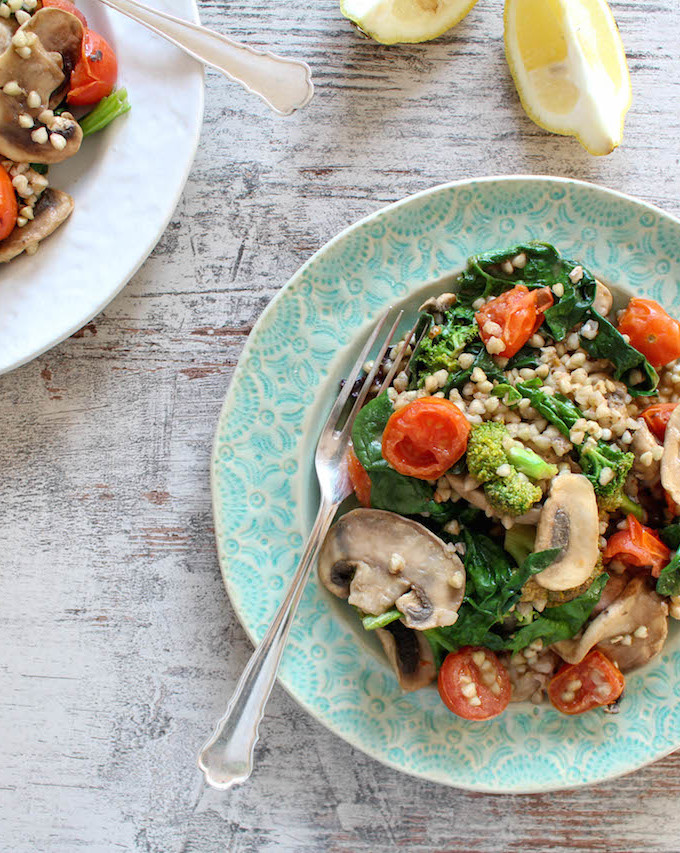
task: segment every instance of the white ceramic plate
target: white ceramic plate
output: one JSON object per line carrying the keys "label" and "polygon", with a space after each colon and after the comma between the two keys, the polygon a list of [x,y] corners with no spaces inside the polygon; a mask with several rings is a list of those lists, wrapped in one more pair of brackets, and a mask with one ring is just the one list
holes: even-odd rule
{"label": "white ceramic plate", "polygon": [[[181,195],[197,148],[203,113],[203,67],[168,43],[123,16],[106,10],[94,0],[77,0],[91,27],[103,34],[116,50],[119,67],[118,87],[126,87],[133,108],[104,131],[85,140],[78,155],[50,169],[50,184],[71,194],[76,201],[73,216],[30,257],[24,255],[0,267],[0,374],[34,358],[78,330],[109,303],[146,259],[164,231]],[[155,8],[198,22],[198,13],[194,0],[152,0]]]}

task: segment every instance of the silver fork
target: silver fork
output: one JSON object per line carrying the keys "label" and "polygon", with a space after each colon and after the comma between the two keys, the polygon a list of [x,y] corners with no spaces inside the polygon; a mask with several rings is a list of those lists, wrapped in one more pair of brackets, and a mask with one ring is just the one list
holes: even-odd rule
{"label": "silver fork", "polygon": [[[198,761],[207,783],[215,788],[225,790],[246,780],[252,772],[254,747],[258,737],[258,730],[302,592],[338,506],[352,491],[346,464],[346,455],[355,418],[373,385],[384,357],[394,337],[403,315],[400,311],[390,329],[345,421],[343,416],[357,379],[361,376],[365,363],[386,322],[391,308],[381,317],[362,350],[330,413],[319,438],[315,458],[315,465],[321,492],[321,501],[317,517],[287,594],[280,606],[263,640],[253,653],[213,734],[201,750]],[[406,335],[389,371],[380,384],[381,391],[391,383],[415,332],[416,326]]]}

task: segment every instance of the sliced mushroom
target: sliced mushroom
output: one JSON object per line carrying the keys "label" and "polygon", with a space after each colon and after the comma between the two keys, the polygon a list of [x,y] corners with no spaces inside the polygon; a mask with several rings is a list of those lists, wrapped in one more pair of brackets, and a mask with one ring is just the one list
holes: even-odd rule
{"label": "sliced mushroom", "polygon": [[319,576],[328,589],[339,597],[348,598],[350,603],[368,614],[379,615],[394,606],[402,612],[406,626],[419,630],[454,624],[464,595],[465,571],[459,557],[438,537],[422,525],[393,513],[374,509],[357,509],[346,514],[331,528],[321,549],[318,566]]}
{"label": "sliced mushroom", "polygon": [[403,690],[410,692],[426,686],[434,680],[436,672],[432,650],[429,643],[424,635],[405,626],[400,620],[391,623],[383,629],[376,629],[379,640]]}
{"label": "sliced mushroom", "polygon": [[33,209],[34,219],[29,221],[23,228],[15,227],[10,236],[0,242],[0,263],[8,262],[31,246],[36,245],[52,233],[66,220],[73,210],[74,204],[72,197],[63,191],[46,188]]}
{"label": "sliced mushroom", "polygon": [[[650,487],[658,484],[661,474],[661,461],[655,458],[654,454],[658,451],[660,444],[643,421],[642,425],[633,432],[633,439],[630,445],[635,457],[633,469],[638,479]],[[648,452],[652,453],[652,462],[646,466],[641,460],[642,455]]]}
{"label": "sliced mushroom", "polygon": [[[78,152],[82,139],[82,129],[69,112],[55,117],[50,110],[60,103],[70,78],[70,72],[79,58],[83,33],[82,23],[73,15],[53,6],[39,10],[15,32],[13,41],[0,56],[0,155],[18,163],[30,162],[48,164],[60,162]],[[15,43],[21,34],[31,43],[18,48]],[[17,51],[30,49],[30,55],[23,57]],[[10,83],[10,91],[4,91]]]}
{"label": "sliced mushroom", "polygon": [[601,315],[606,317],[612,309],[613,299],[611,292],[603,283],[596,279],[596,286],[595,295],[593,301],[593,308]]}
{"label": "sliced mushroom", "polygon": [[669,419],[666,430],[660,469],[661,484],[676,504],[680,504],[680,406],[676,406]]}
{"label": "sliced mushroom", "polygon": [[2,53],[10,46],[12,37],[16,29],[16,20],[13,18],[8,19],[0,18],[0,54]]}
{"label": "sliced mushroom", "polygon": [[668,605],[658,594],[647,586],[644,577],[638,576],[629,582],[620,596],[592,621],[580,639],[563,640],[551,646],[567,663],[579,663],[595,645],[625,672],[640,667],[661,651],[668,633]]}
{"label": "sliced mushroom", "polygon": [[538,526],[534,548],[536,552],[553,548],[561,548],[560,558],[534,577],[536,582],[545,589],[556,591],[568,590],[583,584],[593,574],[599,555],[599,524],[597,503],[593,486],[585,476],[578,474],[564,473],[553,480],[549,496],[544,505]]}
{"label": "sliced mushroom", "polygon": [[442,315],[457,302],[457,294],[448,292],[428,298],[420,307],[418,311],[428,313],[434,315]]}
{"label": "sliced mushroom", "polygon": [[541,507],[534,507],[522,516],[515,517],[502,514],[489,503],[482,487],[474,478],[461,475],[453,475],[449,473],[447,478],[453,490],[463,499],[485,512],[487,516],[501,519],[504,527],[509,528],[516,524],[537,525],[541,514]]}

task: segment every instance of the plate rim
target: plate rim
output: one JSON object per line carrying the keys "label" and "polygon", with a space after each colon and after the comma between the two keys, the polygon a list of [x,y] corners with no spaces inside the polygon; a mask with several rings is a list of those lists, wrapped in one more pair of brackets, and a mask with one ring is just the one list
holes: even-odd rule
{"label": "plate rim", "polygon": [[[125,275],[116,288],[110,291],[95,308],[73,324],[65,331],[57,333],[44,345],[36,348],[30,353],[20,357],[10,364],[0,367],[0,376],[5,375],[29,363],[63,342],[90,322],[97,316],[115,299],[148,259],[165,232],[177,208],[195,161],[203,125],[205,98],[205,66],[197,61],[197,71],[201,78],[198,96],[196,100],[195,131],[191,143],[190,151],[176,192],[156,236],[150,240],[129,272]],[[193,23],[200,24],[198,0],[188,0],[191,10],[190,19]],[[114,11],[106,7],[102,10],[107,17],[115,15]]]}
{"label": "plate rim", "polygon": [[[257,636],[246,624],[231,594],[227,557],[221,546],[221,521],[218,505],[219,456],[218,449],[222,424],[231,406],[242,373],[258,332],[265,323],[268,315],[296,281],[316,260],[320,255],[355,231],[384,214],[419,199],[455,188],[501,182],[510,183],[532,181],[541,184],[574,185],[598,191],[634,204],[672,221],[680,228],[680,218],[652,203],[595,182],[559,176],[518,174],[514,175],[493,175],[460,179],[436,185],[406,196],[382,207],[348,225],[319,247],[287,280],[266,306],[252,328],[240,354],[219,412],[211,445],[210,472],[211,506],[213,516],[217,557],[223,584],[233,611],[250,642],[255,648],[258,644]],[[429,772],[395,764],[378,751],[365,744],[358,744],[348,735],[296,695],[293,687],[288,687],[277,673],[276,682],[305,712],[352,748],[357,749],[392,770],[433,783],[456,789],[497,796],[519,796],[591,788],[621,778],[659,761],[680,750],[680,743],[658,752],[655,756],[644,759],[623,769],[607,773],[592,781],[570,781],[565,779],[562,784],[541,784],[521,786],[501,790],[484,784],[471,784],[447,778],[433,778]],[[288,590],[283,587],[281,601]]]}

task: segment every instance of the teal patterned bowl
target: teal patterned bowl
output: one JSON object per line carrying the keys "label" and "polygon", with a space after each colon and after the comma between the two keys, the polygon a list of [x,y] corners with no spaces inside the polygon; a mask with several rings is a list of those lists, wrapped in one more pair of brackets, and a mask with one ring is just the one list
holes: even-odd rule
{"label": "teal patterned bowl", "polygon": [[[467,181],[434,188],[387,207],[344,231],[312,257],[269,305],[250,336],[221,413],[214,444],[212,483],[217,542],[225,584],[239,619],[253,641],[260,641],[283,595],[316,512],[318,492],[311,464],[315,441],[340,379],[367,330],[387,304],[398,302],[415,308],[428,282],[461,269],[471,254],[531,239],[549,241],[611,283],[631,293],[649,295],[677,313],[680,302],[680,222],[652,206],[594,185],[555,178],[511,177]],[[513,705],[500,718],[484,723],[467,723],[446,711],[434,687],[404,696],[384,659],[344,604],[331,597],[313,577],[307,586],[281,667],[280,682],[309,713],[353,745],[386,764],[436,782],[485,792],[542,792],[598,782],[636,769],[680,747],[680,632],[672,632],[661,657],[629,677],[619,716],[594,712],[570,719],[547,706]]]}

